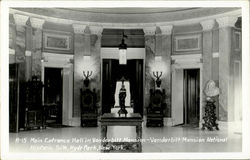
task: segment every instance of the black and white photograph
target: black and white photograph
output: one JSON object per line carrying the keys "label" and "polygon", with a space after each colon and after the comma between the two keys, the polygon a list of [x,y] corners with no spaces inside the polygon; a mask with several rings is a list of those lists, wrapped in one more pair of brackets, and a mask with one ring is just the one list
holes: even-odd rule
{"label": "black and white photograph", "polygon": [[1,6],[1,140],[1,159],[166,159],[177,158],[182,159],[191,158],[222,159],[237,158],[246,159],[250,158],[248,137],[249,129],[249,80],[250,76],[249,67],[249,1],[205,2],[155,1],[104,2],[64,1],[51,2],[33,1],[2,1]]}

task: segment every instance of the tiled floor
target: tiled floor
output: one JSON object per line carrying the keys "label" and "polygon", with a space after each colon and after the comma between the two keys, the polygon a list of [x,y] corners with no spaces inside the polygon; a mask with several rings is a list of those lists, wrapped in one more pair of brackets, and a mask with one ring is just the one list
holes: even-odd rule
{"label": "tiled floor", "polygon": [[[197,128],[191,128],[178,126],[178,127],[149,128],[144,127],[143,125],[143,135],[142,152],[237,152],[241,151],[242,137],[241,133],[235,133],[229,134],[226,128],[222,128],[218,131],[203,131]],[[100,142],[95,142],[95,140],[100,140],[100,127],[89,128],[75,127],[68,127],[64,128],[49,128],[42,130],[22,131],[18,133],[10,133],[10,151],[13,152],[100,152]],[[135,138],[135,127],[113,126],[115,127],[108,127],[108,138],[115,140],[124,140],[124,138],[128,138],[132,139]],[[55,140],[61,141],[59,143]]]}

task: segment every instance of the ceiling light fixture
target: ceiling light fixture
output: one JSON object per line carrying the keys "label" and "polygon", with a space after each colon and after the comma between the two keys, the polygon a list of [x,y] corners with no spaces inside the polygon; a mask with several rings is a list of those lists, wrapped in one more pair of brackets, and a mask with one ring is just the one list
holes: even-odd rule
{"label": "ceiling light fixture", "polygon": [[127,63],[127,52],[126,54],[127,50],[127,45],[125,43],[125,38],[127,38],[127,36],[123,34],[125,33],[123,32],[121,44],[119,46],[119,64],[121,64],[126,65]]}

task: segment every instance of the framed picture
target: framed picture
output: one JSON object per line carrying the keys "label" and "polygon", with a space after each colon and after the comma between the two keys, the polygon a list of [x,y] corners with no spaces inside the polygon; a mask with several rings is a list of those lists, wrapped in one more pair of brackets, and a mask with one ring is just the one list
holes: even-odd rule
{"label": "framed picture", "polygon": [[73,44],[72,34],[68,32],[49,31],[44,31],[43,34],[43,51],[48,52],[66,53],[73,53],[73,48],[72,42]]}
{"label": "framed picture", "polygon": [[195,51],[197,51],[201,50],[201,34],[194,34],[192,35],[178,35],[174,37],[174,51],[177,52]]}

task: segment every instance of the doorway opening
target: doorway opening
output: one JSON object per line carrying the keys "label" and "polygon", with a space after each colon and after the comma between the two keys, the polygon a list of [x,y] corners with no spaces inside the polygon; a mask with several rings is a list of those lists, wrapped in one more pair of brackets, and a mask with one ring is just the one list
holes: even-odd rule
{"label": "doorway opening", "polygon": [[184,103],[183,108],[184,106],[183,118],[184,116],[184,126],[188,126],[197,127],[199,126],[200,114],[200,69],[184,69],[183,89]]}
{"label": "doorway opening", "polygon": [[45,87],[44,88],[44,101],[46,118],[46,122],[48,126],[55,127],[59,125],[62,125],[62,108],[63,94],[62,90],[63,86],[63,69],[61,68],[57,68],[45,67],[44,74],[45,72],[44,83]]}
{"label": "doorway opening", "polygon": [[22,115],[26,114],[21,111],[23,110],[19,110],[19,95],[18,97],[19,89],[19,78],[18,74],[19,68],[19,64],[15,63],[13,64],[9,64],[9,131],[12,132],[18,132],[20,127],[19,123],[20,124],[24,124],[25,123],[20,120],[23,120],[19,118],[19,114]]}
{"label": "doorway opening", "polygon": [[123,76],[128,82],[129,80],[130,88],[131,101],[130,106],[133,110],[134,113],[140,113],[142,117],[143,115],[143,59],[139,59],[127,60],[127,64],[125,65],[119,65],[119,60],[113,59],[103,59],[102,85],[102,114],[111,112],[111,108],[114,108],[115,104],[115,100],[116,82],[121,80]]}

